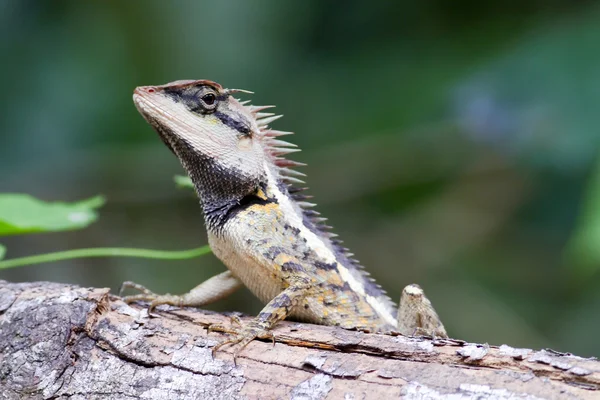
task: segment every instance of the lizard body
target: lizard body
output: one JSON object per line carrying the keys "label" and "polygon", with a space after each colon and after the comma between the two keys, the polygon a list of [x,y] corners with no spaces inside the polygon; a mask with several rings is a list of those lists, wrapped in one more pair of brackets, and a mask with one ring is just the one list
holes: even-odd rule
{"label": "lizard body", "polygon": [[256,337],[271,337],[270,329],[278,322],[289,316],[309,322],[379,332],[397,330],[404,334],[423,333],[445,337],[445,330],[433,308],[418,286],[411,285],[404,289],[398,320],[396,308],[383,289],[375,283],[324,223],[324,219],[310,209],[314,204],[306,202],[307,197],[294,185],[304,183],[296,177],[304,175],[291,168],[302,164],[284,158],[286,154],[296,151],[295,146],[277,138],[290,133],[270,129],[268,125],[281,116],[260,112],[269,107],[249,106],[231,96],[240,90],[228,90],[210,80],[172,82],[166,85],[138,87],[133,94],[136,107],[180,161],[190,177],[201,201],[210,245],[214,253],[227,266],[228,271],[213,277],[183,296],[157,295],[138,285],[130,283],[125,285],[142,290],[141,294],[126,297],[126,301],[151,300],[151,307],[161,304],[185,306],[200,306],[224,297],[243,285],[252,291],[266,306],[252,322],[238,328],[218,326],[214,329],[233,333],[233,338],[221,343],[241,343],[240,348]]}

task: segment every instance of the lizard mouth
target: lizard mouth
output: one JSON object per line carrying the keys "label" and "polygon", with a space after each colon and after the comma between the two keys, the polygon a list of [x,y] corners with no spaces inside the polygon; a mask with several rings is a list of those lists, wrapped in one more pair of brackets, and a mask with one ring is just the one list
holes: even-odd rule
{"label": "lizard mouth", "polygon": [[137,87],[134,91],[133,97],[133,101],[136,108],[144,118],[146,118],[148,105],[147,106],[147,101],[144,96],[144,94],[142,90],[146,88],[144,87]]}
{"label": "lizard mouth", "polygon": [[143,87],[138,87],[134,90],[133,99],[135,105],[139,112],[145,117],[148,112],[151,102],[147,98],[147,96],[156,93],[156,88],[152,86],[145,86]]}
{"label": "lizard mouth", "polygon": [[150,86],[145,86],[143,87],[137,87],[134,91],[133,98],[134,104],[139,112],[144,118],[148,122],[155,128],[164,125],[160,123],[160,119],[173,119],[173,117],[170,113],[165,111],[160,105],[159,96],[160,96],[158,87]]}
{"label": "lizard mouth", "polygon": [[133,97],[134,105],[143,117],[154,129],[158,134],[160,138],[170,151],[176,155],[173,141],[177,139],[173,132],[169,129],[157,118],[152,116],[151,110],[158,109],[148,97],[150,95],[154,95],[156,91],[156,88],[152,86],[146,86],[142,87],[137,87],[134,91]]}

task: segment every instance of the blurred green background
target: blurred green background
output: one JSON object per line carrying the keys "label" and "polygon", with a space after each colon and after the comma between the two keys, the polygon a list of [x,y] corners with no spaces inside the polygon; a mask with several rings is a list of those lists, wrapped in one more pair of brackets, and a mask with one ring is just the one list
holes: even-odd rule
{"label": "blurred green background", "polygon": [[[600,3],[567,0],[503,2],[453,1],[228,1],[155,1],[3,1],[0,5],[0,138],[0,192],[26,192],[45,200],[79,200],[101,193],[108,199],[97,223],[83,231],[2,238],[8,258],[81,247],[119,246],[182,250],[207,243],[198,202],[190,191],[175,188],[171,177],[183,172],[177,161],[135,110],[131,98],[134,87],[183,79],[209,78],[229,87],[253,90],[253,104],[276,104],[285,117],[272,127],[297,132],[293,139],[304,151],[291,158],[310,164],[303,170],[321,211],[369,271],[396,301],[404,284],[419,283],[433,301],[451,336],[471,341],[555,349],[587,356],[600,355],[600,134]],[[211,255],[199,259],[173,262],[114,258],[62,262],[1,271],[0,278],[15,281],[50,280],[117,289],[123,280],[134,280],[158,292],[183,292],[225,268]],[[209,308],[257,313],[262,305],[245,289]]]}

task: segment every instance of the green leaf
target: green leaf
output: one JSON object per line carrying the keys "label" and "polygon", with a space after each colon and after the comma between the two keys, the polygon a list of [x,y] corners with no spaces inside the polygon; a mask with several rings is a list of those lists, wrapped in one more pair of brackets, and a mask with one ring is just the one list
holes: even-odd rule
{"label": "green leaf", "polygon": [[39,232],[51,232],[78,229],[86,227],[97,219],[97,214],[94,210],[102,206],[105,202],[104,197],[98,196],[74,203],[54,202],[44,202],[26,194],[0,194],[0,236]]}
{"label": "green leaf", "polygon": [[1,243],[0,245],[0,259],[1,261],[4,257],[6,253],[6,247],[4,247]]}
{"label": "green leaf", "polygon": [[180,175],[177,175],[173,177],[176,184],[179,188],[187,188],[194,189],[194,187],[193,183],[189,177]]}

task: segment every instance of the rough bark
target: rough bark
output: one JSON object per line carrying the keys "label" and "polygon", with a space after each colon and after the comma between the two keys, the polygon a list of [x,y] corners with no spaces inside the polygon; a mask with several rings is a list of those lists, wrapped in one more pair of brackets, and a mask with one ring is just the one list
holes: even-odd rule
{"label": "rough bark", "polygon": [[46,282],[16,284],[0,281],[0,399],[191,399],[282,398],[305,399],[385,399],[389,398],[426,399],[448,398],[453,399],[600,399],[600,361],[544,350],[538,351],[466,343],[454,340],[435,340],[363,333],[336,328],[286,322],[275,328],[276,343],[254,341],[240,354],[234,366],[231,349],[220,350],[214,360],[211,356],[211,347],[225,336],[204,329],[210,323],[229,323],[228,316],[195,309],[162,308],[156,311],[159,317],[149,318],[144,307],[126,305],[118,297],[110,295],[108,289],[86,288]]}

